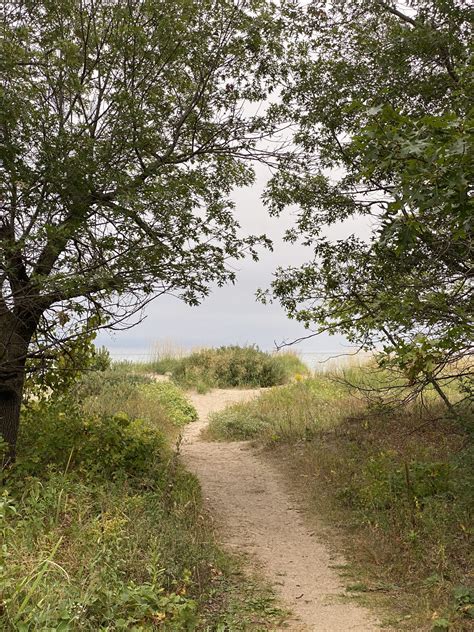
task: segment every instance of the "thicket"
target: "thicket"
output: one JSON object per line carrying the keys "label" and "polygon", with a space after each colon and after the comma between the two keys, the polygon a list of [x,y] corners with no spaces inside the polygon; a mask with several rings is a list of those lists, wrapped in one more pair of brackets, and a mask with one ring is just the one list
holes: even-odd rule
{"label": "thicket", "polygon": [[[245,629],[249,620],[258,617],[264,630],[277,613],[277,609],[264,613],[273,597],[233,574],[236,568],[217,548],[202,509],[200,488],[194,477],[182,468],[171,446],[183,425],[196,419],[196,412],[175,384],[153,382],[148,378],[111,370],[86,374],[73,388],[32,399],[23,409],[17,461],[10,469],[0,499],[0,629],[7,630],[140,630]],[[246,603],[252,589],[260,596],[259,602]]]}
{"label": "thicket", "polygon": [[[230,440],[253,439],[265,443],[307,495],[309,507],[338,529],[347,558],[352,565],[349,589],[360,594],[378,595],[393,612],[389,623],[400,629],[425,630],[470,630],[474,613],[474,596],[469,576],[472,560],[472,501],[474,489],[474,455],[472,451],[472,412],[465,405],[457,422],[449,417],[435,393],[427,393],[425,399],[404,407],[386,407],[381,400],[368,403],[361,391],[355,392],[346,385],[346,380],[361,386],[380,384],[383,376],[371,369],[350,369],[345,376],[320,376],[266,392],[252,402],[232,406],[212,417],[209,432],[213,438]],[[462,396],[453,387],[449,395],[454,401]]]}
{"label": "thicket", "polygon": [[226,346],[218,348],[202,349],[182,358],[163,357],[156,360],[150,367],[158,373],[170,371],[174,380],[183,387],[190,388],[196,388],[204,391],[210,388],[257,387],[269,387],[286,383],[298,375],[307,375],[308,370],[296,354],[286,353],[272,354],[264,352],[254,346],[241,347],[237,346]]}

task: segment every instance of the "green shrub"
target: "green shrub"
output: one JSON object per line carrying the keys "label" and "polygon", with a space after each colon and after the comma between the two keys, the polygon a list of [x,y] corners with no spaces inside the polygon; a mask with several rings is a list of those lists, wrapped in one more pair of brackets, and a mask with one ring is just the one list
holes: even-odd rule
{"label": "green shrub", "polygon": [[98,398],[109,397],[115,402],[115,406],[125,398],[136,391],[137,386],[152,383],[152,378],[141,374],[131,373],[120,370],[113,369],[101,372],[93,371],[84,374],[75,386],[74,393],[80,400],[90,397],[94,397]]}
{"label": "green shrub", "polygon": [[132,418],[141,418],[153,427],[163,431],[172,440],[176,438],[177,429],[197,418],[197,414],[194,408],[188,401],[180,388],[171,382],[156,382],[151,377],[137,374],[129,374],[119,371],[110,371],[99,375],[90,374],[85,376],[78,385],[75,396],[82,400],[82,410],[91,415],[113,415],[118,411],[125,413]]}
{"label": "green shrub", "polygon": [[[164,434],[170,424],[182,424],[185,418],[193,418],[193,409],[177,391],[173,411],[169,395],[150,379],[143,376],[111,370],[102,372],[88,372],[82,376],[69,395],[52,396],[48,398],[29,402],[22,412],[18,450],[18,461],[15,467],[32,476],[39,476],[47,470],[64,471],[81,470],[89,475],[114,476],[133,476],[142,475],[156,462],[161,461],[166,442]],[[142,394],[141,389],[149,389],[150,396]],[[159,399],[162,390],[164,402],[161,406]],[[157,392],[153,399],[153,395],[155,387]]]}
{"label": "green shrub", "polygon": [[146,399],[160,406],[172,422],[178,426],[182,426],[193,421],[197,420],[197,412],[193,405],[186,399],[181,389],[171,382],[154,382],[140,387],[140,391]]}
{"label": "green shrub", "polygon": [[117,413],[113,415],[86,415],[77,403],[70,398],[59,398],[31,404],[23,411],[18,449],[18,459],[15,467],[27,475],[40,476],[47,468],[59,471],[77,469],[90,474],[99,474],[103,476],[136,475],[145,473],[155,461],[160,460],[165,443],[163,434],[157,429],[153,429],[141,419],[132,419],[124,413]]}
{"label": "green shrub", "polygon": [[198,387],[202,390],[213,387],[225,388],[234,387],[268,387],[283,384],[289,381],[298,373],[302,375],[307,373],[307,369],[296,356],[285,354],[272,355],[264,352],[253,346],[246,347],[231,346],[214,349],[205,349],[178,360],[173,372],[173,378],[180,384],[186,387]]}

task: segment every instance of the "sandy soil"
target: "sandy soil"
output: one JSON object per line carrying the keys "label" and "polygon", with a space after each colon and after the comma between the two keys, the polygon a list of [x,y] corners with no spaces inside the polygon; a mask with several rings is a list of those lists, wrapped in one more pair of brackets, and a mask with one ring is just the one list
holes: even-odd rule
{"label": "sandy soil", "polygon": [[343,598],[344,588],[333,566],[342,561],[334,559],[316,532],[310,530],[299,514],[300,510],[295,499],[278,470],[259,455],[258,451],[246,442],[220,443],[203,441],[199,436],[205,426],[208,414],[236,401],[247,401],[258,393],[254,390],[216,390],[204,395],[194,394],[190,396],[199,413],[199,421],[188,426],[182,443],[182,455],[188,467],[200,480],[207,504],[219,528],[224,546],[235,552],[246,554],[249,562],[266,576],[274,586],[277,593],[294,615],[283,629],[294,631],[341,632],[355,630],[368,632],[379,628],[370,612]]}

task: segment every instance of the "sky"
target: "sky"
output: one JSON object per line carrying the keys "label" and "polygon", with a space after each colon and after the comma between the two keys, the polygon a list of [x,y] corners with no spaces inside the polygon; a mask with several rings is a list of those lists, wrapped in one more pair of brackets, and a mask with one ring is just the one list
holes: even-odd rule
{"label": "sky", "polygon": [[[236,205],[236,216],[244,231],[256,234],[264,233],[272,239],[274,246],[273,253],[262,249],[259,261],[245,260],[237,262],[237,279],[235,284],[213,289],[210,295],[198,307],[191,307],[172,296],[161,296],[146,307],[143,320],[133,328],[119,332],[101,332],[96,341],[97,346],[106,346],[114,359],[148,360],[152,358],[155,350],[163,346],[172,345],[186,348],[235,344],[243,345],[255,344],[264,350],[272,350],[284,341],[292,341],[308,334],[302,325],[288,319],[284,311],[278,304],[264,305],[256,301],[255,294],[258,288],[268,288],[275,270],[279,266],[298,265],[311,258],[311,250],[300,245],[283,242],[284,232],[293,222],[291,210],[279,218],[270,218],[260,198],[269,174],[264,166],[258,166],[256,182],[251,187],[237,190],[233,195]],[[349,345],[343,337],[323,334],[294,345],[299,352],[332,355],[348,351]],[[336,239],[355,233],[362,236],[368,234],[369,228],[357,219],[328,229],[325,234]]]}

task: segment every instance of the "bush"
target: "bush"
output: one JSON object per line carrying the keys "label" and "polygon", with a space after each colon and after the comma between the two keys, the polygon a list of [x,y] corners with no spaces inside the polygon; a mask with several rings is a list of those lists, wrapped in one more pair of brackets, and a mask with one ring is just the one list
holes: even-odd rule
{"label": "bush", "polygon": [[109,398],[114,402],[115,406],[125,398],[136,392],[136,387],[140,385],[149,384],[153,381],[151,377],[131,372],[126,372],[120,369],[114,368],[113,369],[101,372],[92,371],[85,373],[77,383],[74,390],[75,395],[82,400],[89,397],[104,398]]}
{"label": "bush", "polygon": [[178,426],[182,426],[193,421],[197,420],[198,416],[197,412],[193,405],[186,399],[181,389],[171,382],[155,382],[153,383],[144,385],[140,387],[140,391],[146,399],[160,406],[171,421]]}
{"label": "bush", "polygon": [[154,429],[142,419],[132,419],[124,413],[117,413],[113,415],[86,415],[79,405],[70,398],[61,398],[31,404],[23,411],[18,450],[18,458],[15,468],[21,471],[23,475],[40,476],[48,469],[56,471],[77,470],[92,475],[114,477],[124,475],[135,476],[146,472],[155,461],[159,461],[165,445],[165,439],[158,429]]}
{"label": "bush", "polygon": [[197,413],[193,406],[189,403],[181,389],[171,382],[156,382],[151,377],[138,374],[128,374],[124,372],[115,370],[101,374],[87,374],[78,385],[76,394],[82,401],[82,409],[91,415],[113,415],[118,409],[133,418],[140,418],[164,432],[170,439],[174,439],[179,428],[188,423],[197,419]]}
{"label": "bush", "polygon": [[236,387],[268,387],[287,383],[296,373],[307,374],[307,369],[297,357],[286,354],[271,355],[252,346],[246,347],[231,346],[214,349],[207,349],[199,351],[179,360],[173,371],[173,380],[186,387],[195,387],[201,389],[215,387],[223,388]]}
{"label": "bush", "polygon": [[15,467],[30,475],[38,476],[48,468],[56,471],[75,470],[108,477],[144,475],[155,463],[160,461],[165,450],[166,436],[174,439],[175,433],[171,428],[178,428],[197,418],[197,412],[177,386],[168,382],[157,383],[146,377],[114,371],[100,373],[88,373],[83,376],[71,394],[32,402],[24,407],[20,429],[18,462]]}

